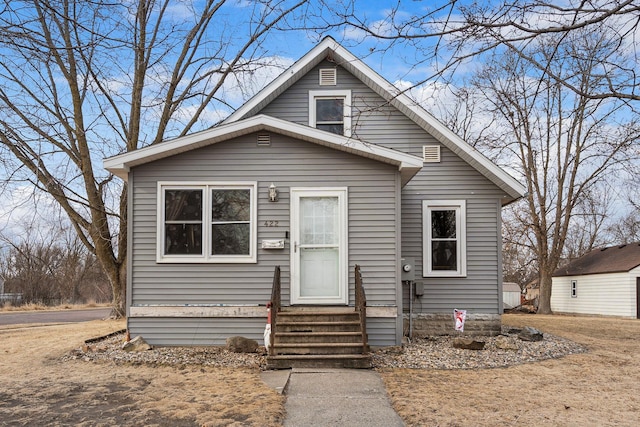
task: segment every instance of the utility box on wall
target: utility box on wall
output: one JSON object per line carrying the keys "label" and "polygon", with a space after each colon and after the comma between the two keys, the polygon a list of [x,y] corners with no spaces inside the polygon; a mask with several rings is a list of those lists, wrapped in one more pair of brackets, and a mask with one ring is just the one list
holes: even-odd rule
{"label": "utility box on wall", "polygon": [[415,281],[415,259],[411,257],[405,257],[401,259],[401,279],[404,283],[404,281]]}

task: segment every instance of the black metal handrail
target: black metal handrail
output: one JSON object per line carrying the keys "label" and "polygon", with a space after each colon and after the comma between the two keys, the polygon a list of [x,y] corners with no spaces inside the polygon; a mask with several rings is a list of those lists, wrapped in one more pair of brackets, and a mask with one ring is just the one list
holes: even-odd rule
{"label": "black metal handrail", "polygon": [[364,290],[360,266],[356,264],[355,267],[355,307],[360,316],[360,322],[362,331],[362,335],[363,353],[368,353],[369,351],[367,332],[366,323],[366,295]]}
{"label": "black metal handrail", "polygon": [[269,355],[273,356],[275,355],[274,342],[274,337],[276,330],[277,315],[281,308],[281,289],[280,266],[276,266],[274,272],[272,290],[270,305],[270,318],[271,332],[269,342]]}

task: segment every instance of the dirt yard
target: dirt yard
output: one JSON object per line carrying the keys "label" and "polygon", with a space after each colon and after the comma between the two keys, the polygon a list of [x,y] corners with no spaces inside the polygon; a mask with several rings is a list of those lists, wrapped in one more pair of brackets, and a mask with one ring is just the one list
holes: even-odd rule
{"label": "dirt yard", "polygon": [[503,324],[517,327],[528,326],[587,345],[590,350],[587,354],[572,355],[564,358],[505,368],[481,370],[389,370],[381,373],[395,409],[409,426],[633,426],[640,425],[640,320],[627,320],[584,317],[525,315],[504,315]]}
{"label": "dirt yard", "polygon": [[[284,398],[262,383],[257,369],[178,366],[117,365],[111,362],[62,361],[62,356],[81,346],[84,340],[124,328],[123,322],[95,321],[78,324],[25,327],[4,327],[0,332],[0,425],[97,426],[246,426],[281,426],[284,413]],[[409,426],[508,426],[512,425],[587,426],[636,426],[640,418],[640,321],[579,317],[526,315],[505,315],[504,324],[514,326],[528,326],[587,345],[590,349],[589,353],[505,368],[468,370],[416,370],[394,369],[381,372],[395,408]]]}
{"label": "dirt yard", "polygon": [[0,330],[0,425],[61,426],[272,426],[282,425],[284,398],[261,382],[258,370],[223,368],[167,366],[160,367],[138,366],[118,366],[113,363],[96,363],[77,360],[61,362],[62,356],[75,348],[79,348],[85,339],[97,337],[124,328],[124,322],[110,321],[95,321],[86,323],[24,328],[7,327]]}

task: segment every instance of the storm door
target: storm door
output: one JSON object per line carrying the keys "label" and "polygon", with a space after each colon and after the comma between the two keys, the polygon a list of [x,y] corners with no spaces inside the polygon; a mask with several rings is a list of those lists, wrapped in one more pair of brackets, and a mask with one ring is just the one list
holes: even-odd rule
{"label": "storm door", "polygon": [[292,278],[291,304],[348,304],[347,233],[347,189],[321,188],[291,189],[291,214],[292,240],[291,244]]}

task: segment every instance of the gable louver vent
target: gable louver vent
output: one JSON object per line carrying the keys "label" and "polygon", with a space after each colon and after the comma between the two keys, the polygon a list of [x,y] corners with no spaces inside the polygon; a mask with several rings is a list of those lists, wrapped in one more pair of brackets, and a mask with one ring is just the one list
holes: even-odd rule
{"label": "gable louver vent", "polygon": [[441,161],[440,152],[440,146],[436,145],[431,146],[423,146],[423,161],[426,163],[438,163]]}
{"label": "gable louver vent", "polygon": [[337,71],[334,67],[329,69],[319,69],[319,85],[324,86],[335,86],[337,83]]}
{"label": "gable louver vent", "polygon": [[271,144],[270,134],[258,134],[257,137],[257,145],[260,146],[270,146]]}

